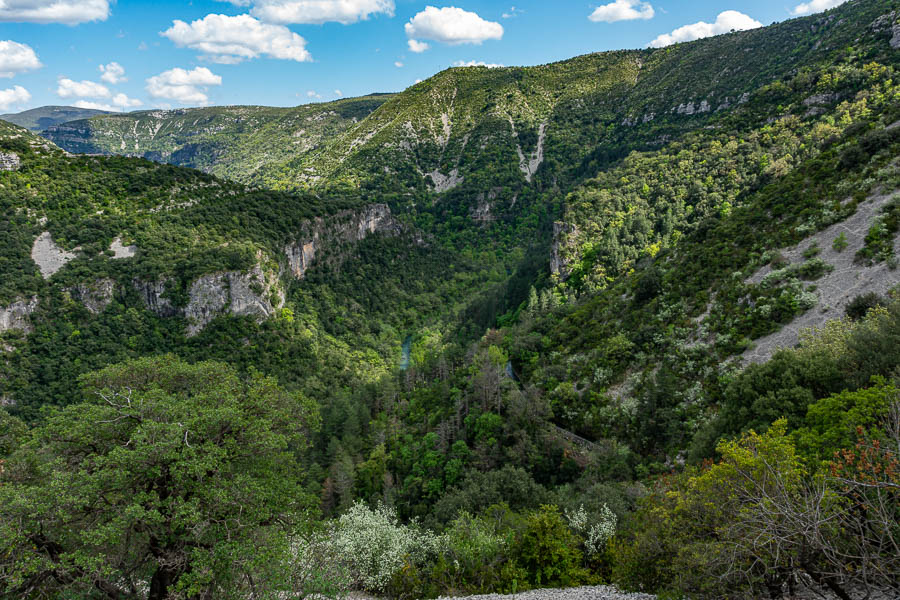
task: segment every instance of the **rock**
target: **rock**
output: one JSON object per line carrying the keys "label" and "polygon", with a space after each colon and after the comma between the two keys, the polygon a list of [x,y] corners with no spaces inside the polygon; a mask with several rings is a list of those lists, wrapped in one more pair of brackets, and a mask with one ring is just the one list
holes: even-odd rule
{"label": "rock", "polygon": [[227,272],[201,276],[192,284],[189,293],[189,302],[183,313],[188,321],[187,336],[191,337],[203,330],[208,323],[218,316],[227,312],[235,316],[254,316],[259,321],[266,319],[284,304],[284,296],[274,277],[268,278],[258,263],[247,273]]}
{"label": "rock", "polygon": [[470,217],[477,222],[484,222],[493,221],[495,218],[492,213],[493,204],[486,198],[484,194],[479,194],[477,201],[477,206],[470,210]]}
{"label": "rock", "polygon": [[88,311],[94,314],[99,314],[110,304],[113,298],[115,290],[115,281],[111,279],[101,279],[89,284],[79,284],[69,290],[71,297],[75,300],[82,303]]}
{"label": "rock", "polygon": [[19,169],[21,165],[21,159],[14,153],[10,153],[0,152],[0,171],[15,171]]}
{"label": "rock", "polygon": [[837,93],[825,93],[821,94],[816,94],[805,99],[801,102],[807,107],[820,106],[831,104],[837,101],[839,97]]}
{"label": "rock", "polygon": [[125,246],[122,242],[121,238],[117,237],[113,241],[110,246],[110,249],[113,253],[113,259],[122,259],[134,257],[137,251],[137,247],[133,245]]}
{"label": "rock", "polygon": [[568,278],[569,272],[568,263],[563,254],[562,250],[568,247],[570,235],[573,238],[577,233],[577,227],[563,222],[555,222],[553,226],[553,240],[551,250],[551,259],[550,263],[551,273],[558,276],[563,282]]}
{"label": "rock", "polygon": [[464,178],[460,177],[459,174],[458,169],[453,168],[448,175],[444,175],[437,169],[427,174],[425,174],[431,178],[435,193],[442,193],[450,190],[462,183]]}
{"label": "rock", "polygon": [[890,45],[892,49],[900,49],[900,23],[898,23],[893,26],[892,31],[893,36],[890,41]]}
{"label": "rock", "polygon": [[151,282],[135,279],[132,283],[134,288],[141,297],[147,309],[160,317],[165,318],[176,316],[179,312],[174,306],[172,302],[169,298],[164,297],[168,285],[171,281],[167,279]]}
{"label": "rock", "polygon": [[0,333],[12,330],[19,330],[25,333],[30,333],[32,329],[31,323],[29,317],[36,309],[38,305],[38,300],[35,296],[28,300],[20,299],[5,307],[0,307]]}
{"label": "rock", "polygon": [[296,279],[302,279],[306,272],[317,258],[337,265],[346,258],[346,253],[340,249],[346,244],[360,242],[369,235],[378,232],[390,235],[397,235],[401,230],[400,226],[393,218],[389,207],[384,204],[374,204],[360,209],[344,211],[326,219],[318,218],[308,221],[301,229],[294,242],[287,245],[284,250],[290,271]]}
{"label": "rock", "polygon": [[47,279],[76,257],[76,254],[65,251],[58,247],[53,240],[51,234],[46,231],[39,235],[32,246],[31,257],[38,266],[43,277]]}

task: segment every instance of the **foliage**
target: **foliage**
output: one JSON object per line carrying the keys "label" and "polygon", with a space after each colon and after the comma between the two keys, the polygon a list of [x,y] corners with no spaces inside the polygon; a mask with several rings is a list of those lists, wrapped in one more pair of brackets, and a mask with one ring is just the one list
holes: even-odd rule
{"label": "foliage", "polygon": [[6,463],[0,483],[3,541],[0,584],[4,595],[39,598],[74,593],[113,598],[136,597],[145,585],[151,599],[212,594],[222,598],[242,597],[254,574],[283,559],[285,536],[309,502],[301,489],[295,454],[305,443],[302,426],[314,423],[314,411],[305,401],[279,388],[275,381],[257,374],[242,382],[232,368],[216,363],[188,364],[170,354],[112,366],[83,378],[82,384],[89,401],[48,412],[44,423],[32,430]]}

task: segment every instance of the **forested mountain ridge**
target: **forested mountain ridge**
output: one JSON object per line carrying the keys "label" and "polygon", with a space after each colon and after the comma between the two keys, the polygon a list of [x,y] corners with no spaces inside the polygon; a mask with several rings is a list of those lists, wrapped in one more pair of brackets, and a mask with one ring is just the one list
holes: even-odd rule
{"label": "forested mountain ridge", "polygon": [[0,115],[0,119],[29,129],[34,132],[39,133],[53,126],[66,122],[105,114],[109,114],[107,111],[66,106],[45,106],[17,113]]}
{"label": "forested mountain ridge", "polygon": [[98,118],[84,118],[46,128],[44,135],[68,151],[92,154],[115,154],[140,157],[197,169],[213,174],[245,182],[252,179],[257,170],[270,163],[280,163],[292,156],[302,155],[312,151],[364,118],[385,101],[388,96],[376,94],[365,97],[284,109],[252,106],[140,111],[123,114],[108,114]]}
{"label": "forested mountain ridge", "polygon": [[[78,588],[105,597],[100,584],[137,591],[159,573],[222,597],[245,597],[258,584],[338,596],[346,583],[396,599],[605,582],[675,598],[780,598],[804,589],[856,600],[872,590],[896,595],[900,530],[900,407],[895,379],[900,363],[900,301],[897,296],[900,169],[900,1],[856,0],[824,14],[665,49],[591,55],[544,67],[451,69],[386,100],[368,116],[306,153],[248,167],[231,154],[235,182],[185,168],[126,157],[72,156],[13,125],[0,128],[2,257],[0,395],[13,417],[0,410],[0,571],[46,595]],[[244,537],[221,541],[193,510],[212,497],[216,512],[240,504],[244,522],[247,493],[261,513]],[[56,508],[55,493],[79,480],[116,489],[105,497],[117,510],[98,513],[91,493],[65,495],[66,509],[88,526],[83,537]],[[174,571],[143,544],[150,506],[179,566]],[[224,123],[237,108],[156,116],[155,126],[177,116],[179,133],[156,140],[169,153],[196,113]],[[234,464],[217,462],[235,450],[253,484],[234,488]],[[165,437],[167,452],[146,452],[154,434]],[[173,495],[169,482],[181,472],[190,483]],[[229,152],[245,144],[235,127]]]}

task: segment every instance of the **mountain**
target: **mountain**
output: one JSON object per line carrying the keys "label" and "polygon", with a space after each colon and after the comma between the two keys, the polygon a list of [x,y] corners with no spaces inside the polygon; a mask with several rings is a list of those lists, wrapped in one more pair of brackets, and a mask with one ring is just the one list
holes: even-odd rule
{"label": "mountain", "polygon": [[[105,115],[49,128],[43,137],[0,123],[0,337],[0,397],[10,413],[39,424],[49,406],[93,401],[71,382],[109,364],[171,353],[195,362],[215,360],[252,379],[262,372],[319,407],[319,427],[303,431],[311,449],[296,450],[312,512],[343,517],[331,525],[370,535],[369,525],[409,541],[392,571],[365,587],[393,597],[425,597],[605,581],[670,597],[781,597],[803,587],[845,598],[871,588],[895,595],[897,498],[896,375],[900,366],[900,76],[900,0],[854,0],[821,14],[661,49],[600,53],[535,67],[449,69],[400,93],[289,109],[226,107]],[[186,434],[177,429],[177,453],[193,454]],[[431,527],[447,544],[438,544],[418,527]]]}
{"label": "mountain", "polygon": [[247,182],[258,171],[270,164],[279,164],[291,157],[316,151],[323,144],[365,118],[390,96],[378,94],[361,98],[315,104],[294,108],[275,108],[246,106],[146,111],[69,119],[68,123],[50,125],[44,135],[69,151],[83,153],[124,154],[193,168]]}
{"label": "mountain", "polygon": [[0,115],[0,119],[26,128],[35,132],[40,132],[57,125],[70,121],[89,118],[110,113],[106,111],[64,106],[44,106],[13,114]]}

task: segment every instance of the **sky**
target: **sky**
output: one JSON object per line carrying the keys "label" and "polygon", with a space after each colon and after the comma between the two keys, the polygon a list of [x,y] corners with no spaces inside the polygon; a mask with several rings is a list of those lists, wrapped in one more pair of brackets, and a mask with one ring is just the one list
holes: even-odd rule
{"label": "sky", "polygon": [[118,111],[195,106],[244,104],[289,106],[382,92],[400,91],[448,67],[472,65],[513,66],[543,64],[597,51],[667,45],[735,30],[748,29],[833,8],[844,0],[548,0],[157,0],[0,0],[0,112],[14,112],[45,105],[67,105]]}

